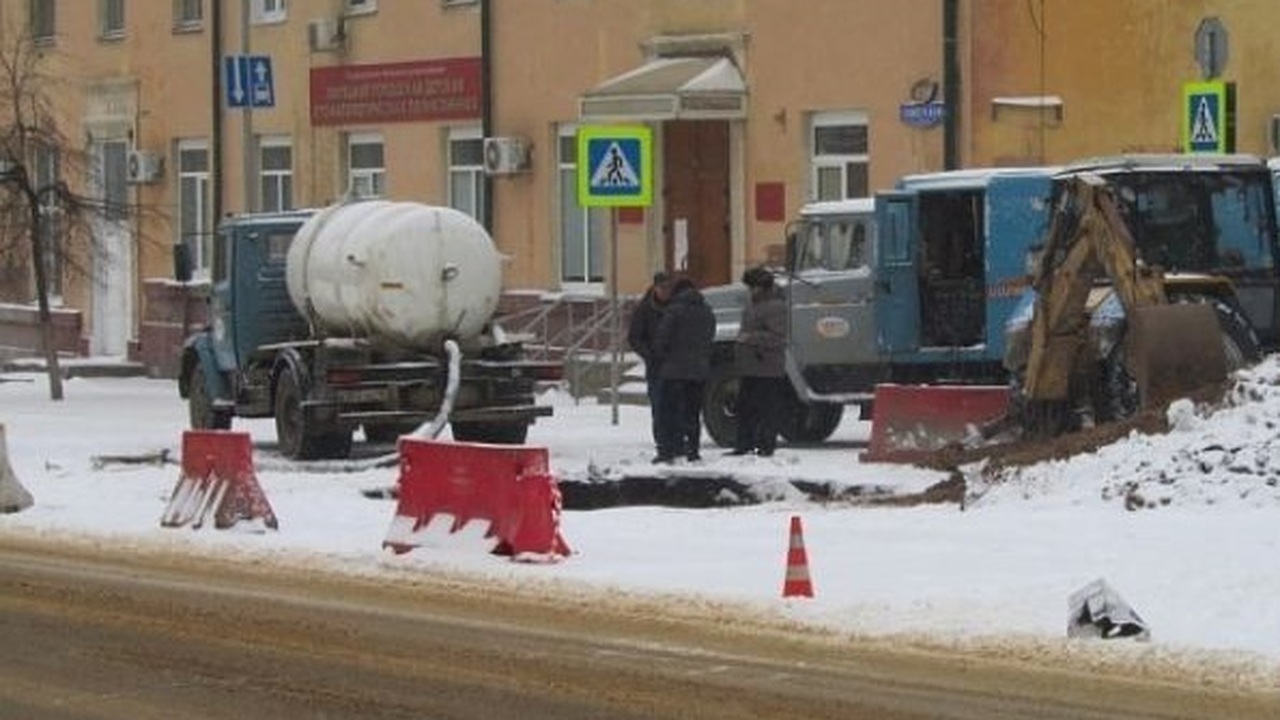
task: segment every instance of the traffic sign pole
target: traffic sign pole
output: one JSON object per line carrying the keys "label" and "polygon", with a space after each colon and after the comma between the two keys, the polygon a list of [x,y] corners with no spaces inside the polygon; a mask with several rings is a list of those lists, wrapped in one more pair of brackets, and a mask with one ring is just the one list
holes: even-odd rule
{"label": "traffic sign pole", "polygon": [[621,330],[619,285],[619,271],[618,212],[616,208],[610,208],[610,228],[611,300],[613,351],[611,366],[611,390],[612,404],[611,411],[612,425],[619,426],[619,401],[620,369],[622,349]]}

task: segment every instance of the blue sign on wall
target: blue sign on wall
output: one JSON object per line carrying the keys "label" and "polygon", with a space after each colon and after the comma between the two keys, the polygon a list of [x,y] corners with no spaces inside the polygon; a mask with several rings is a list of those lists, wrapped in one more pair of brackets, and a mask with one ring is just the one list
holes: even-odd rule
{"label": "blue sign on wall", "polygon": [[274,107],[273,73],[269,56],[255,55],[241,55],[224,57],[224,83],[226,87],[226,97],[228,108],[265,108]]}

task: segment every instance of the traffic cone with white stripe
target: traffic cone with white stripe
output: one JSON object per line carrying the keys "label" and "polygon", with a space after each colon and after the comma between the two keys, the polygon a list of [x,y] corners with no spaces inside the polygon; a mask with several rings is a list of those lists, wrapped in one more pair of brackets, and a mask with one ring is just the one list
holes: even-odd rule
{"label": "traffic cone with white stripe", "polygon": [[782,592],[783,598],[794,597],[814,597],[814,592],[809,573],[807,557],[803,539],[801,521],[800,516],[792,516],[790,524],[790,535],[785,578]]}

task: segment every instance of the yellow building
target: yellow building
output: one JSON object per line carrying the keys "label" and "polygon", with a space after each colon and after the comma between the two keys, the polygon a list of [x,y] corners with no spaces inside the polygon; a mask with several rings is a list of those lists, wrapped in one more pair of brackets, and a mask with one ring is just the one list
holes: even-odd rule
{"label": "yellow building", "polygon": [[[93,191],[134,204],[141,212],[95,230],[96,254],[66,238],[78,262],[61,268],[56,300],[80,318],[81,352],[134,355],[161,366],[187,327],[179,299],[209,275],[211,236],[220,215],[322,205],[352,194],[457,206],[484,222],[509,260],[505,276],[507,290],[600,296],[637,293],[658,268],[684,270],[702,284],[729,282],[750,264],[778,258],[789,219],[805,201],[860,196],[891,187],[902,174],[973,165],[1059,162],[1083,155],[1178,148],[1182,83],[1203,77],[1196,55],[1197,27],[1216,17],[1208,63],[1237,89],[1237,149],[1269,153],[1271,119],[1280,109],[1266,30],[1276,12],[1270,0],[911,0],[310,0],[171,0],[0,0],[0,30],[8,40],[27,32],[37,37],[42,64],[61,80],[50,88],[68,137],[100,164]],[[583,209],[577,193],[578,129],[643,126],[653,134],[651,207]],[[6,320],[31,301],[30,265],[12,255],[0,271],[0,344],[14,324]],[[195,285],[173,281],[176,246],[193,262]]]}

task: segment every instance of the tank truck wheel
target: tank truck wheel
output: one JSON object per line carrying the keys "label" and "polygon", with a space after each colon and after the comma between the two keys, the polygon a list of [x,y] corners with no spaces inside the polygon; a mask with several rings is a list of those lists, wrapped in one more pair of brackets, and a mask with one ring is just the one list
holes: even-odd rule
{"label": "tank truck wheel", "polygon": [[780,433],[785,440],[792,444],[800,445],[821,443],[829,438],[834,432],[842,419],[844,406],[828,403],[804,403],[791,391],[788,402],[789,406],[787,415],[780,428]]}
{"label": "tank truck wheel", "polygon": [[311,428],[302,407],[302,392],[299,381],[294,372],[286,369],[278,379],[275,392],[274,415],[279,451],[288,458],[296,460],[314,459],[319,456],[320,445],[324,437],[315,434],[315,429]]}
{"label": "tank truck wheel", "polygon": [[197,430],[210,429],[214,430],[227,429],[231,427],[231,415],[224,411],[215,410],[207,390],[205,372],[201,366],[197,363],[192,372],[188,390],[189,420],[191,428]]}
{"label": "tank truck wheel", "polygon": [[465,442],[475,442],[496,444],[517,445],[525,443],[529,425],[525,423],[451,422],[451,430],[454,440]]}
{"label": "tank truck wheel", "polygon": [[731,448],[735,445],[738,425],[737,414],[737,406],[739,386],[737,378],[727,373],[714,374],[707,383],[704,396],[703,423],[710,438],[720,447]]}

